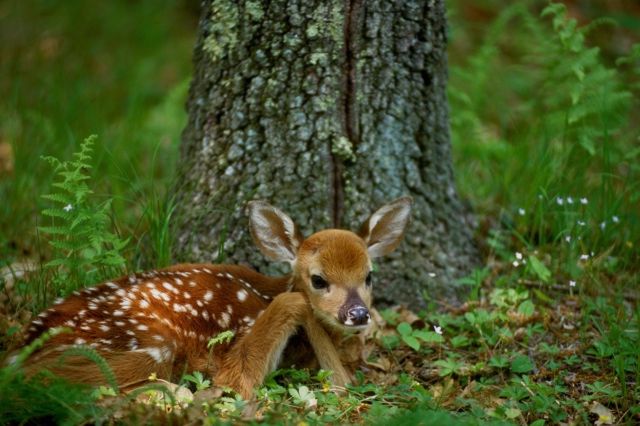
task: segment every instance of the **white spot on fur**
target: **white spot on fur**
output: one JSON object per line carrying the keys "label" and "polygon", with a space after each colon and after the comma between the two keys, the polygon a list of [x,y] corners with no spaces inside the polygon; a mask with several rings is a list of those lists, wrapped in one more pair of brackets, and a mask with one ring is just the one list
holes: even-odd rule
{"label": "white spot on fur", "polygon": [[148,326],[143,324],[141,324],[137,326],[137,329],[141,331],[146,331],[148,330]]}
{"label": "white spot on fur", "polygon": [[106,285],[108,287],[112,289],[116,289],[121,288],[115,283],[111,282],[107,282]]}
{"label": "white spot on fur", "polygon": [[104,324],[99,326],[100,330],[101,330],[105,332],[109,331],[110,329],[110,327]]}
{"label": "white spot on fur", "polygon": [[244,302],[247,298],[248,294],[246,290],[242,289],[237,292],[237,297],[240,302]]}
{"label": "white spot on fur", "polygon": [[119,310],[116,310],[113,312],[113,316],[124,316],[124,312],[123,312]]}
{"label": "white spot on fur", "polygon": [[74,344],[79,345],[85,344],[86,342],[87,341],[81,338],[77,338],[74,340]]}
{"label": "white spot on fur", "polygon": [[162,286],[167,290],[176,294],[178,293],[177,289],[169,283],[167,282],[163,282]]}
{"label": "white spot on fur", "polygon": [[222,328],[227,328],[229,325],[230,320],[230,316],[227,312],[223,312],[221,315],[221,318],[217,321],[219,326]]}
{"label": "white spot on fur", "polygon": [[204,296],[204,300],[208,302],[208,301],[212,300],[213,296],[213,292],[209,290],[209,291],[206,292]]}
{"label": "white spot on fur", "polygon": [[149,307],[149,302],[146,300],[142,299],[139,304],[141,308],[145,309]]}

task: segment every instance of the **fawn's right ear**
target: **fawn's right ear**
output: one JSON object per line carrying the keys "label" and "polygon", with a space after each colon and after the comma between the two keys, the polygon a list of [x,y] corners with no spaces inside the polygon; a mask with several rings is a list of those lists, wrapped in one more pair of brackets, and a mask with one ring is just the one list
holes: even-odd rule
{"label": "fawn's right ear", "polygon": [[248,203],[249,221],[251,234],[255,243],[263,254],[272,260],[293,263],[296,258],[298,249],[303,240],[302,235],[295,224],[290,217],[278,209],[263,201],[252,201]]}

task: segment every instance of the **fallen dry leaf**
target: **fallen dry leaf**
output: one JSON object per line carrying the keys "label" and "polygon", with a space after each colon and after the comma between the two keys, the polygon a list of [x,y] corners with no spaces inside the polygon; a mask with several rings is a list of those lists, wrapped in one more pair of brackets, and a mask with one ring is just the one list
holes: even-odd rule
{"label": "fallen dry leaf", "polygon": [[590,408],[590,413],[596,414],[599,418],[595,421],[595,425],[599,426],[600,425],[609,425],[614,424],[615,418],[612,412],[608,408],[596,401],[594,401]]}

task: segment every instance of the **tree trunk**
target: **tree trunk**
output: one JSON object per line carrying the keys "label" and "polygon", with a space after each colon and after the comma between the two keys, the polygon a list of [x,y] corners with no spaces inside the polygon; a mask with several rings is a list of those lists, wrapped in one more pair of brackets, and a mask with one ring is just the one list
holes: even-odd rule
{"label": "tree trunk", "polygon": [[178,242],[177,255],[181,260],[245,262],[265,272],[283,271],[265,260],[251,242],[243,206],[250,199],[265,199],[290,214],[306,235],[329,226],[356,229],[375,208],[404,194],[414,198],[413,219],[402,245],[394,254],[380,261],[375,280],[377,302],[404,303],[415,308],[426,305],[425,289],[430,300],[457,302],[463,290],[453,281],[477,264],[477,252],[454,186],[448,129],[446,37],[445,11],[442,0],[370,1],[285,0],[257,1],[207,0],[199,25],[199,37],[194,55],[195,74],[188,102],[189,122],[183,134],[177,216]]}

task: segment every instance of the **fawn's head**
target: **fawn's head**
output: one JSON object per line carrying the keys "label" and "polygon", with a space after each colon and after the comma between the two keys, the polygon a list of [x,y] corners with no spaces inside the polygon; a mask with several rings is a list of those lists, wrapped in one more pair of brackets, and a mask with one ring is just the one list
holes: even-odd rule
{"label": "fawn's head", "polygon": [[306,294],[317,317],[330,326],[345,330],[358,330],[366,328],[370,321],[369,309],[371,305],[372,275],[372,258],[383,256],[391,252],[400,244],[410,215],[411,201],[410,197],[403,197],[383,206],[364,222],[358,234],[345,230],[331,229],[318,232],[304,239],[295,223],[280,210],[262,201],[253,201],[248,204],[251,234],[260,251],[271,259],[291,263],[293,270],[294,288]]}

